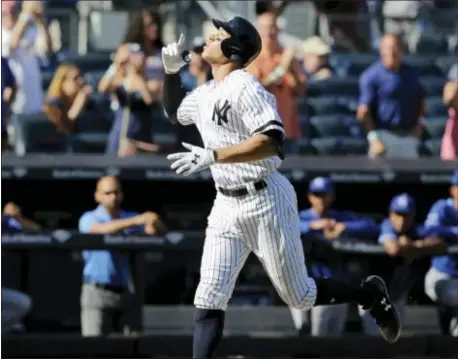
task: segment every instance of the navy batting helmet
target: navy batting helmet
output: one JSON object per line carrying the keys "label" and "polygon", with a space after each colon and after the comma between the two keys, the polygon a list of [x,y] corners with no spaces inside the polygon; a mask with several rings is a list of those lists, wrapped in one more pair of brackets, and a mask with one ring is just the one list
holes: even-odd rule
{"label": "navy batting helmet", "polygon": [[262,47],[261,39],[259,34],[255,27],[247,20],[240,16],[236,16],[227,21],[223,21],[212,19],[214,26],[218,29],[223,28],[231,37],[223,40],[221,43],[221,48],[224,56],[235,62],[240,62],[244,67],[246,66],[259,55]]}

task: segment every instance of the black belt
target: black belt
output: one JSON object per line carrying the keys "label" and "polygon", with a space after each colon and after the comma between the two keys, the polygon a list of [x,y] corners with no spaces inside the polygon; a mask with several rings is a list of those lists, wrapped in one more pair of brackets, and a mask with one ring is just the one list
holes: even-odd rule
{"label": "black belt", "polygon": [[83,283],[100,289],[109,291],[114,292],[120,294],[126,292],[127,288],[123,286],[114,285],[97,283],[93,282],[85,282]]}
{"label": "black belt", "polygon": [[[218,188],[218,191],[224,195],[230,197],[241,197],[245,196],[249,194],[249,191],[247,187],[241,187],[243,188],[234,189],[230,189]],[[260,191],[268,186],[266,182],[267,181],[261,180],[255,183],[254,184],[254,188],[256,191]]]}

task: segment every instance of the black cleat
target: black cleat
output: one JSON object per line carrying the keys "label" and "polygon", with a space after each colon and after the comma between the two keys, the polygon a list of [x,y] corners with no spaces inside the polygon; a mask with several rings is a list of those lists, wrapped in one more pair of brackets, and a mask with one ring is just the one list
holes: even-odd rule
{"label": "black cleat", "polygon": [[401,333],[401,322],[399,314],[390,298],[386,285],[383,279],[374,275],[366,278],[363,283],[363,286],[375,290],[375,301],[371,308],[366,308],[374,319],[379,328],[382,335],[386,341],[393,343],[397,341]]}

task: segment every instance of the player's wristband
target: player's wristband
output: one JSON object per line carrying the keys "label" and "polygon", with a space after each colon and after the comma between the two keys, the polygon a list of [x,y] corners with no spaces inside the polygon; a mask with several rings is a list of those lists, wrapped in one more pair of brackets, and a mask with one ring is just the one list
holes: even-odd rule
{"label": "player's wristband", "polygon": [[26,23],[28,23],[32,21],[32,16],[26,13],[22,12],[22,14],[21,12],[18,18],[18,21]]}
{"label": "player's wristband", "polygon": [[373,141],[379,139],[379,137],[377,131],[370,131],[367,135],[367,140],[369,141]]}

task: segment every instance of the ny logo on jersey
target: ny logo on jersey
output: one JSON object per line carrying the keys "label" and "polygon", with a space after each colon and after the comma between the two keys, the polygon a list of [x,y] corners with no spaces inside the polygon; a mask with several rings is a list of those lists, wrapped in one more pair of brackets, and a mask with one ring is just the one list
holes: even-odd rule
{"label": "ny logo on jersey", "polygon": [[218,100],[215,105],[214,108],[212,117],[212,121],[216,123],[218,126],[222,125],[222,122],[228,123],[228,119],[227,116],[228,112],[231,108],[230,104],[229,104],[228,100],[224,100],[224,103],[220,103],[222,102],[222,100]]}

